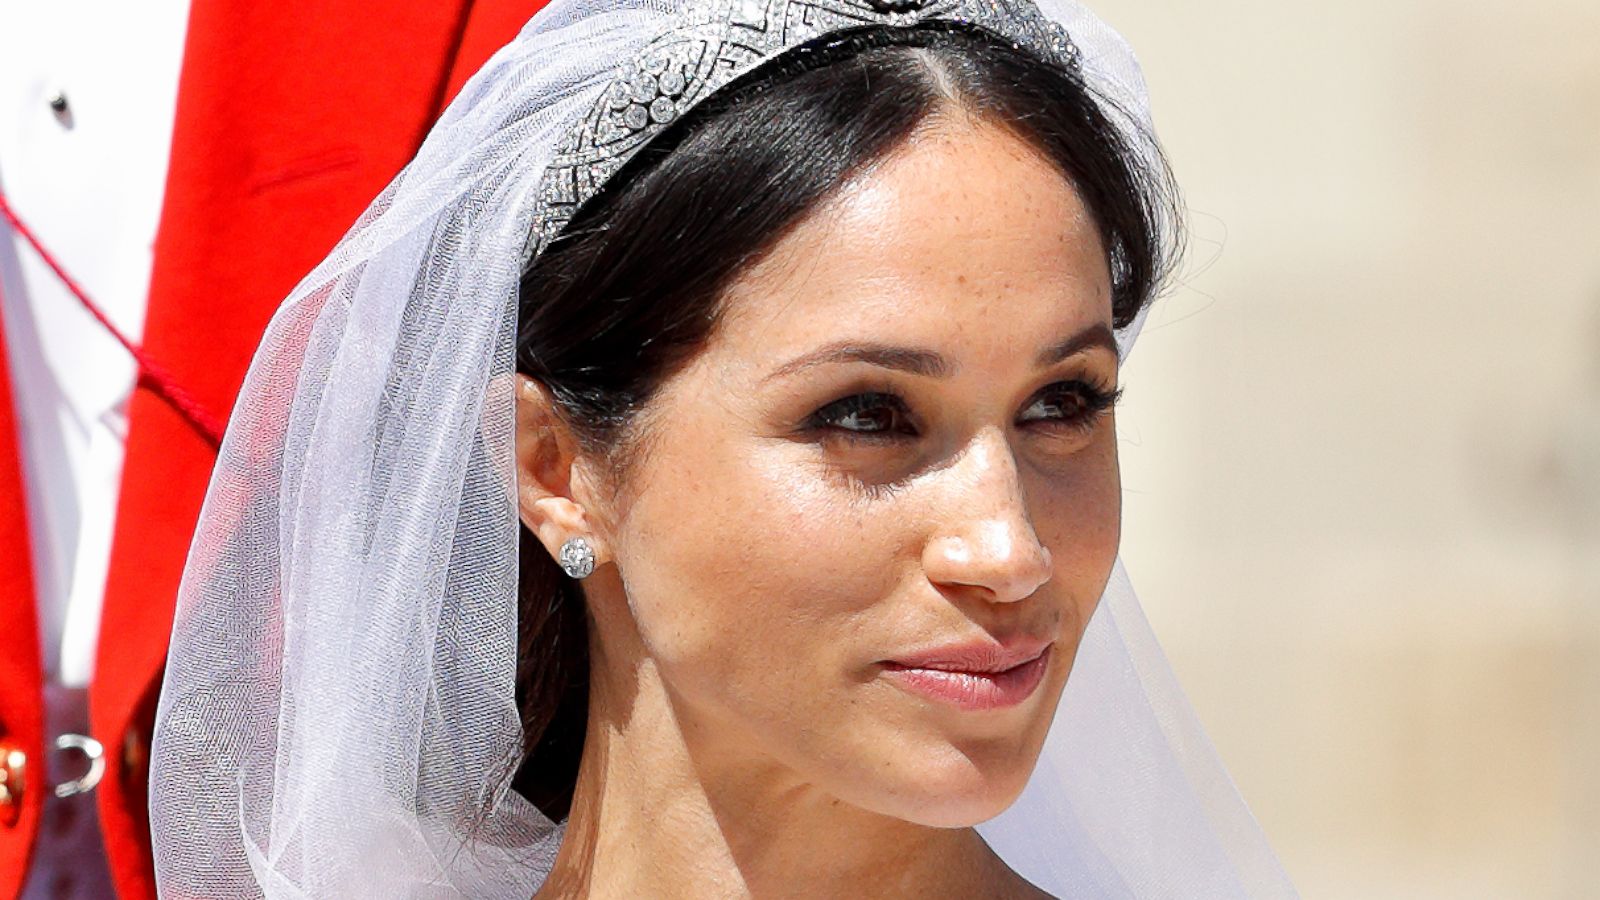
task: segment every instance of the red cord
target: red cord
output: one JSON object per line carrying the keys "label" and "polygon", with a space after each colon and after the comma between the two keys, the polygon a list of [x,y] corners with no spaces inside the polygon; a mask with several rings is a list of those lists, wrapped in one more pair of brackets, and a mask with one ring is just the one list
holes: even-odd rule
{"label": "red cord", "polygon": [[17,215],[7,201],[4,193],[0,191],[0,212],[16,232],[20,234],[81,304],[127,351],[138,364],[140,383],[152,390],[184,419],[214,449],[220,446],[225,424],[213,415],[163,368],[123,333],[73,279]]}

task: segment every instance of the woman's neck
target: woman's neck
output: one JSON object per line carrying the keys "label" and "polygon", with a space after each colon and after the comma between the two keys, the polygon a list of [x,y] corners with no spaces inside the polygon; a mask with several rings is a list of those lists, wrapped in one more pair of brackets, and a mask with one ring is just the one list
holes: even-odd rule
{"label": "woman's neck", "polygon": [[1008,868],[972,829],[931,828],[866,811],[822,793],[773,760],[757,758],[740,742],[694,721],[673,703],[652,662],[634,666],[631,685],[601,676],[591,683],[590,711],[584,752],[563,845],[537,900],[578,897],[769,897],[802,894],[808,897],[960,897],[1041,896]]}

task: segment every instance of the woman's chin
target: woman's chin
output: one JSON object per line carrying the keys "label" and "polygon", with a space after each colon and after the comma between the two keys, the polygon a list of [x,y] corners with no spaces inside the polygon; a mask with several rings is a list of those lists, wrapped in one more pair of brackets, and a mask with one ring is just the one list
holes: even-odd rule
{"label": "woman's chin", "polygon": [[1005,760],[988,761],[957,753],[957,759],[943,759],[926,766],[918,766],[905,771],[901,784],[881,791],[878,802],[865,804],[884,814],[920,825],[943,828],[961,828],[974,826],[997,816],[1012,805],[1021,794],[1031,775],[1037,755],[1013,753]]}
{"label": "woman's chin", "polygon": [[975,826],[998,816],[1013,804],[1021,792],[1021,785],[1014,791],[988,791],[967,796],[941,795],[928,797],[926,801],[906,810],[899,818],[924,826],[942,828],[963,828]]}

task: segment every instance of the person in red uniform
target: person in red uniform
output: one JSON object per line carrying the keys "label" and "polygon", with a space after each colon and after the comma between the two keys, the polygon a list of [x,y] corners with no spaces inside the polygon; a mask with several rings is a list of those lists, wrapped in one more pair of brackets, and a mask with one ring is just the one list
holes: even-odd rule
{"label": "person in red uniform", "polygon": [[[532,16],[544,0],[435,0],[428,2],[325,0],[310,4],[246,4],[224,0],[192,0],[142,343],[143,350],[203,409],[226,416],[262,331],[281,298],[331,247],[376,194],[411,157],[430,126],[467,78]],[[90,736],[104,748],[105,769],[94,789],[110,878],[121,898],[154,897],[145,790],[150,732],[180,574],[215,456],[213,442],[144,379],[131,398],[121,484],[88,703]],[[43,821],[46,747],[57,737],[46,732],[28,512],[5,342],[0,331],[0,899],[20,895]]]}

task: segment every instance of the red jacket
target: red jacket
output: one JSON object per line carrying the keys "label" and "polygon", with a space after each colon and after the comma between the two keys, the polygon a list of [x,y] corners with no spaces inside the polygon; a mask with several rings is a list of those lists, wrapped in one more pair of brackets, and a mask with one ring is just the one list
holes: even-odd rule
{"label": "red jacket", "polygon": [[[293,4],[192,0],[165,197],[157,238],[144,347],[210,411],[226,416],[271,312],[296,282],[327,253],[356,217],[411,156],[445,104],[494,51],[510,40],[544,0],[322,0]],[[90,704],[92,735],[106,746],[108,769],[96,790],[112,875],[123,898],[154,897],[145,789],[149,734],[184,559],[214,460],[213,449],[156,396],[141,387],[135,391]],[[0,899],[18,894],[39,820],[43,791],[43,725],[38,634],[16,428],[3,338],[0,334],[0,740],[27,754],[29,779],[10,825],[0,816]]]}

